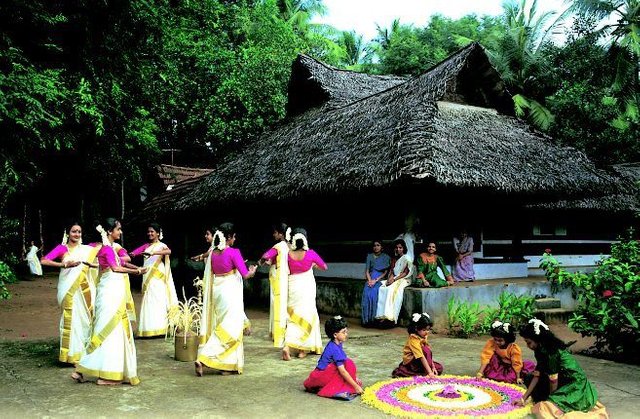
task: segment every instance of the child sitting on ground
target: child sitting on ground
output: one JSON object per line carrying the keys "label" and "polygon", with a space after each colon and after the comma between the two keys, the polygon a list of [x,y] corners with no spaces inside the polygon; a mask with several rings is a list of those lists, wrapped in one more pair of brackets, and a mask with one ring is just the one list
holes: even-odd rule
{"label": "child sitting on ground", "polygon": [[330,340],[325,347],[316,367],[310,374],[303,384],[306,390],[317,394],[322,397],[335,398],[345,400],[352,400],[358,395],[363,393],[362,384],[356,374],[356,367],[353,361],[347,357],[342,347],[348,336],[347,322],[340,316],[336,316],[325,321],[325,333]]}
{"label": "child sitting on ground", "polygon": [[537,319],[532,319],[519,331],[529,349],[534,351],[537,364],[532,374],[525,377],[528,389],[517,404],[524,405],[530,395],[535,403],[531,412],[539,418],[550,418],[569,417],[568,412],[583,412],[589,414],[579,417],[604,418],[609,418],[605,408],[598,400],[598,393],[574,358],[566,349],[566,344],[556,337],[545,323]]}
{"label": "child sitting on ground", "polygon": [[488,340],[483,349],[481,355],[481,365],[477,375],[478,378],[487,378],[492,380],[514,384],[522,384],[524,376],[532,372],[535,366],[533,362],[528,360],[523,361],[521,348],[515,342],[516,337],[515,328],[508,323],[504,323],[500,321],[494,321],[491,326],[491,333],[492,339]]}
{"label": "child sitting on ground", "polygon": [[413,313],[408,329],[409,337],[403,349],[403,360],[399,365],[392,373],[392,377],[406,377],[420,375],[432,378],[442,374],[443,370],[443,365],[433,361],[431,349],[427,342],[427,336],[433,325],[431,318],[427,313]]}

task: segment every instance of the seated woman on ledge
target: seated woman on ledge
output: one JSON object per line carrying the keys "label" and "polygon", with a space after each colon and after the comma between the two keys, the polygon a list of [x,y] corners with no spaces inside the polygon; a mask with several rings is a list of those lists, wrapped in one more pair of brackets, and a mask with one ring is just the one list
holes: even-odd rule
{"label": "seated woman on ledge", "polygon": [[436,254],[436,244],[433,242],[428,242],[426,251],[419,254],[416,261],[417,269],[417,275],[412,285],[416,287],[429,287],[438,288],[453,285],[454,281],[452,277],[447,269],[443,259]]}
{"label": "seated woman on ledge", "polygon": [[385,281],[381,281],[383,285],[379,287],[378,294],[378,301],[376,311],[376,319],[396,323],[399,315],[403,300],[404,290],[411,282],[412,266],[406,255],[406,245],[403,239],[398,239],[394,241],[395,257],[392,261],[389,274]]}

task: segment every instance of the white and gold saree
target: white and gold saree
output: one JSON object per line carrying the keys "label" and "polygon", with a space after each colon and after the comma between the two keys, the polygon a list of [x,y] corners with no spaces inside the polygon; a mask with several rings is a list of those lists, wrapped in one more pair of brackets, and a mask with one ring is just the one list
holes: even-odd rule
{"label": "white and gold saree", "polygon": [[273,337],[274,347],[284,347],[284,339],[288,316],[287,310],[289,269],[288,264],[288,255],[289,249],[288,245],[285,241],[281,241],[273,246],[277,251],[276,263],[271,265],[269,273],[270,291],[270,312],[269,331]]}
{"label": "white and gold saree", "polygon": [[[168,326],[167,314],[171,306],[178,305],[178,301],[169,261],[169,256],[154,255],[145,258],[144,265],[148,270],[144,275],[142,285],[142,290],[143,296],[140,311],[137,335],[141,337],[162,336],[166,334]],[[161,242],[151,244],[144,250],[149,253],[167,248],[165,244]]]}
{"label": "white and gold saree", "polygon": [[243,295],[243,280],[239,272],[235,269],[227,274],[219,275],[212,273],[209,266],[209,275],[205,276],[205,286],[203,286],[203,314],[201,328],[200,343],[197,360],[208,367],[224,371],[236,371],[242,374],[244,363],[243,340],[243,332],[246,317],[244,312]]}
{"label": "white and gold saree", "polygon": [[[78,372],[108,380],[128,382],[132,385],[137,385],[140,381],[137,375],[137,365],[135,344],[127,309],[127,294],[125,274],[113,272],[110,268],[100,274],[95,303],[95,316],[92,334],[87,346],[85,355],[81,358],[77,368]],[[120,263],[116,254],[116,260]]]}
{"label": "white and gold saree", "polygon": [[[96,292],[96,270],[82,263],[74,267],[61,269],[59,276],[57,295],[57,301],[62,310],[60,321],[60,346],[59,361],[71,364],[77,363],[80,359],[90,337],[93,314],[93,308]],[[78,245],[70,249],[64,256],[62,261],[66,263],[73,262],[86,262],[93,263],[101,246],[93,247],[86,245]]]}
{"label": "white and gold saree", "polygon": [[[284,339],[284,345],[296,349],[316,353],[321,353],[323,349],[322,345],[319,319],[316,306],[316,284],[312,268],[307,271],[296,274],[292,274],[288,276],[287,305],[287,323]],[[282,257],[286,261],[289,254],[285,252]]]}
{"label": "white and gold saree", "polygon": [[393,268],[393,273],[394,277],[400,275],[405,269],[409,269],[409,274],[399,280],[395,280],[392,284],[387,286],[387,280],[380,281],[383,285],[379,288],[378,295],[378,303],[376,311],[376,319],[382,319],[397,322],[402,305],[403,300],[404,290],[410,283],[411,267],[411,263],[407,256],[403,254],[396,262]]}

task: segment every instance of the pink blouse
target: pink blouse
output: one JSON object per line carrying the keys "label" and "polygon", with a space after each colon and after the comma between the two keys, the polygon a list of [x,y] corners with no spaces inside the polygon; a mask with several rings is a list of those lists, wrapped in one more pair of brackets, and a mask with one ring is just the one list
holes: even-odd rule
{"label": "pink blouse", "polygon": [[141,246],[137,248],[130,253],[131,256],[137,256],[143,253],[150,245],[150,243],[146,243]]}
{"label": "pink blouse", "polygon": [[276,248],[272,247],[262,255],[262,259],[269,260],[273,265],[276,261],[276,257],[277,259],[278,252]]}
{"label": "pink blouse", "polygon": [[305,254],[302,260],[294,260],[291,256],[291,254],[288,255],[288,262],[289,266],[290,274],[296,274],[305,272],[309,271],[314,263],[321,269],[327,269],[327,265],[315,251],[310,248]]}
{"label": "pink blouse", "polygon": [[105,246],[103,245],[99,251],[97,256],[99,265],[101,271],[107,269],[115,267],[120,266],[119,260],[116,258],[116,254],[114,249],[110,246]]}
{"label": "pink blouse", "polygon": [[44,256],[44,259],[52,261],[63,257],[68,251],[68,249],[66,245],[58,244],[55,248],[51,250],[48,254]]}
{"label": "pink blouse", "polygon": [[211,267],[214,274],[219,275],[226,274],[236,268],[242,276],[248,275],[248,270],[239,249],[228,247],[226,247],[221,253],[216,255],[214,252],[211,252]]}

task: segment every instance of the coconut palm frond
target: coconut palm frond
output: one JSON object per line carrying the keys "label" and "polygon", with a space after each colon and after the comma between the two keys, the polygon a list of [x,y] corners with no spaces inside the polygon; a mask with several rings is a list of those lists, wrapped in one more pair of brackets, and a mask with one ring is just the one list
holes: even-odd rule
{"label": "coconut palm frond", "polygon": [[553,122],[554,118],[550,111],[545,106],[538,102],[534,100],[529,100],[529,116],[534,125],[544,130],[547,130]]}

